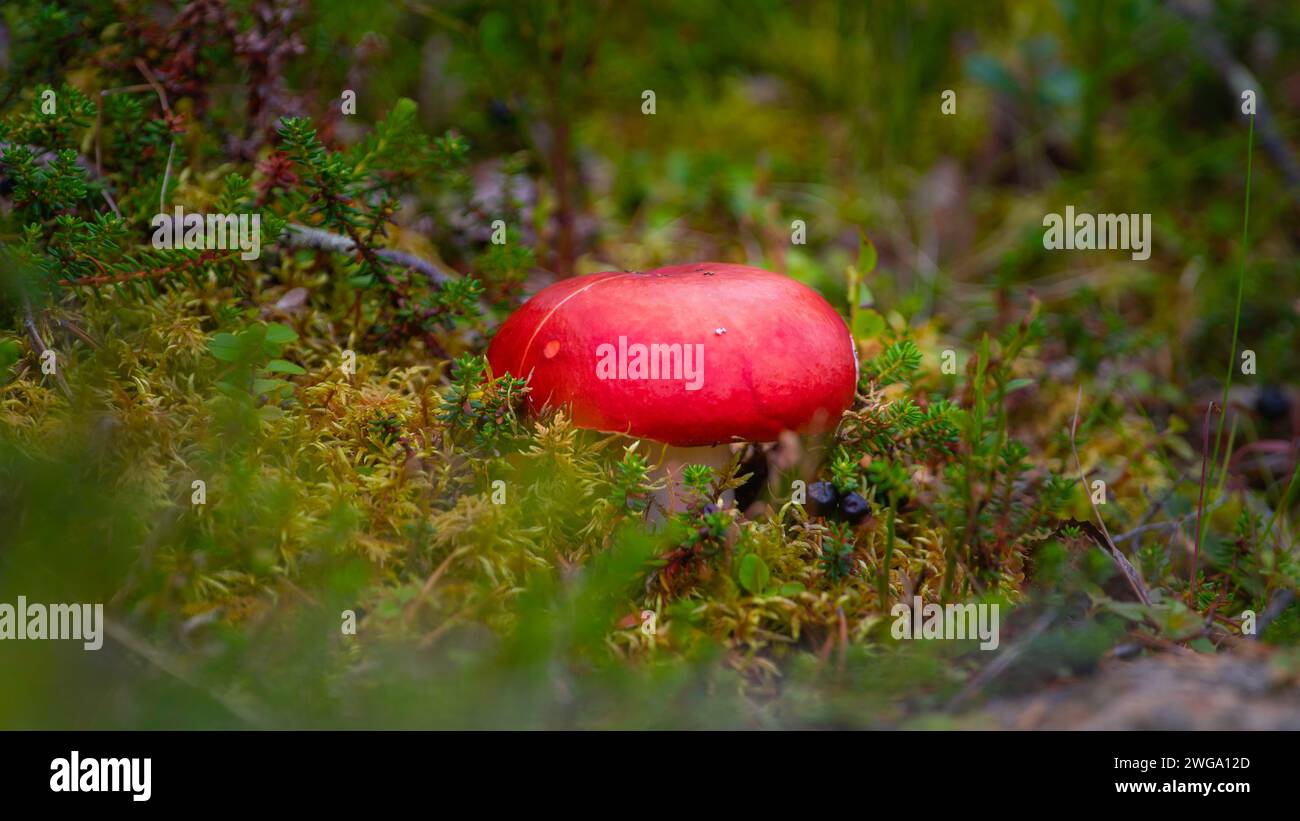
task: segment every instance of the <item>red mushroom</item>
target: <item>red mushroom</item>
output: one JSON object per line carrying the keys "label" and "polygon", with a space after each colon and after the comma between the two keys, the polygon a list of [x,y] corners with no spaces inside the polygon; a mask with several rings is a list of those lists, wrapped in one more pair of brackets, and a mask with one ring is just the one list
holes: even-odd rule
{"label": "red mushroom", "polygon": [[702,445],[739,440],[762,442],[775,440],[785,429],[808,434],[832,429],[855,398],[857,361],[851,334],[839,314],[815,291],[783,275],[748,266],[720,263],[694,263],[641,272],[605,272],[564,280],[537,293],[504,323],[487,351],[493,373],[529,378],[533,406],[565,406],[579,427],[626,434],[678,446]]}

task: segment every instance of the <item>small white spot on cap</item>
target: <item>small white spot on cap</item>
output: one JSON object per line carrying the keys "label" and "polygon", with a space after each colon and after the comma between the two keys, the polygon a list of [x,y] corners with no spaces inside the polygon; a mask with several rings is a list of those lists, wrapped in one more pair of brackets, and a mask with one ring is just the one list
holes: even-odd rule
{"label": "small white spot on cap", "polygon": [[720,328],[715,329],[715,334],[720,336],[726,333],[726,328],[722,327],[718,327]]}

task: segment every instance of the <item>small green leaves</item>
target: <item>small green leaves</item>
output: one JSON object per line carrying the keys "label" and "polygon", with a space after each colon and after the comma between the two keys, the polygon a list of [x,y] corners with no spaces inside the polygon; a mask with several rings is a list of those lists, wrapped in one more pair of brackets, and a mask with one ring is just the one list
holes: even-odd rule
{"label": "small green leaves", "polygon": [[[209,350],[215,358],[224,362],[252,361],[263,356],[269,357],[277,355],[285,345],[297,339],[297,334],[290,327],[277,323],[264,326],[254,325],[236,333],[222,332],[213,336],[209,343]],[[285,370],[279,372],[292,373],[303,371]],[[285,361],[283,365],[292,365]]]}
{"label": "small green leaves", "polygon": [[832,481],[838,493],[843,494],[860,490],[859,468],[858,461],[845,450],[841,448],[834,457],[831,466]]}
{"label": "small green leaves", "polygon": [[879,313],[869,307],[874,304],[874,297],[865,280],[874,272],[877,260],[876,248],[865,232],[859,231],[858,261],[847,270],[849,308],[851,329],[855,338],[862,339],[874,338],[885,330],[885,322]]}
{"label": "small green leaves", "polygon": [[228,392],[238,393],[243,391],[277,400],[292,395],[293,385],[280,379],[272,378],[270,374],[299,375],[307,373],[302,367],[278,356],[285,346],[298,338],[294,329],[279,323],[264,325],[258,323],[235,332],[219,332],[209,340],[208,349],[214,358],[228,366],[227,372],[219,384]]}
{"label": "small green leaves", "polygon": [[687,464],[682,469],[682,484],[701,496],[708,497],[714,476],[712,468],[706,465],[696,464]]}
{"label": "small green leaves", "polygon": [[215,357],[223,362],[233,362],[239,360],[239,353],[242,343],[238,337],[233,334],[220,333],[215,336],[208,342],[208,350]]}
{"label": "small green leaves", "polygon": [[857,264],[857,272],[860,277],[870,276],[875,270],[877,262],[877,251],[875,245],[865,232],[859,231],[859,244]]}
{"label": "small green leaves", "polygon": [[230,333],[223,332],[215,335],[209,342],[209,351],[217,359],[224,362],[234,362],[239,359],[242,343],[239,337]]}
{"label": "small green leaves", "polygon": [[651,484],[648,478],[649,464],[645,457],[637,452],[639,440],[626,448],[624,458],[615,465],[615,474],[613,484],[619,501],[630,510],[637,512],[644,511],[649,503]]}
{"label": "small green leaves", "polygon": [[283,388],[288,387],[287,384],[280,380],[263,378],[255,378],[252,384],[252,392],[255,394],[270,394],[279,392]]}
{"label": "small green leaves", "polygon": [[297,339],[297,334],[292,329],[285,325],[277,323],[271,323],[266,330],[266,341],[269,346],[281,346]]}
{"label": "small green leaves", "polygon": [[868,377],[881,386],[910,381],[922,364],[922,355],[913,341],[905,339],[891,344],[864,368],[864,377]]}
{"label": "small green leaves", "polygon": [[51,85],[38,84],[32,87],[31,103],[28,109],[17,114],[10,123],[6,123],[9,142],[35,145],[50,149],[74,148],[73,142],[75,131],[92,123],[96,114],[96,105],[72,85],[64,84],[56,91]]}
{"label": "small green leaves", "polygon": [[281,359],[273,359],[268,363],[267,370],[274,373],[280,373],[294,375],[301,375],[306,373],[305,369],[291,362]]}
{"label": "small green leaves", "polygon": [[837,522],[829,524],[827,533],[823,536],[818,561],[828,579],[833,582],[842,581],[854,572],[853,556],[855,549],[851,526]]}
{"label": "small green leaves", "polygon": [[526,380],[517,378],[508,373],[495,379],[485,378],[488,363],[485,356],[467,354],[452,362],[452,387],[444,395],[438,418],[454,430],[470,433],[480,447],[495,451],[522,432],[519,414],[528,390]]}
{"label": "small green leaves", "polygon": [[761,557],[754,553],[748,553],[740,561],[738,576],[741,586],[748,592],[755,595],[761,594],[766,588],[771,575],[768,567]]}
{"label": "small green leaves", "polygon": [[26,146],[15,145],[6,148],[0,157],[0,161],[6,168],[5,174],[12,178],[14,203],[26,217],[43,220],[71,210],[86,196],[88,188],[85,169],[77,161],[76,151],[68,149],[60,151],[45,165]]}
{"label": "small green leaves", "polygon": [[402,420],[396,414],[379,409],[375,409],[367,422],[367,429],[369,434],[384,446],[390,446],[397,442],[402,433]]}
{"label": "small green leaves", "polygon": [[867,470],[867,483],[877,497],[892,506],[911,495],[911,482],[906,467],[898,462],[887,458],[873,460]]}
{"label": "small green leaves", "polygon": [[853,323],[853,334],[856,339],[869,339],[876,338],[886,330],[886,320],[875,310],[868,308],[859,308],[854,312]]}

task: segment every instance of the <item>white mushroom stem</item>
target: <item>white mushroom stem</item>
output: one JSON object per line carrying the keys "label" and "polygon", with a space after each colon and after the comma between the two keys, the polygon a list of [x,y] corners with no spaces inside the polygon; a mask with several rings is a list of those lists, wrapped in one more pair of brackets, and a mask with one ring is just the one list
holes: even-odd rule
{"label": "white mushroom stem", "polygon": [[[660,464],[651,476],[656,479],[664,479],[664,487],[655,492],[652,519],[656,519],[663,513],[672,514],[684,511],[690,491],[685,488],[682,481],[683,467],[689,464],[707,465],[714,470],[715,476],[723,474],[729,467],[734,457],[732,445],[724,444],[690,447],[666,446]],[[734,492],[729,490],[720,495],[725,502],[731,504],[734,500]]]}

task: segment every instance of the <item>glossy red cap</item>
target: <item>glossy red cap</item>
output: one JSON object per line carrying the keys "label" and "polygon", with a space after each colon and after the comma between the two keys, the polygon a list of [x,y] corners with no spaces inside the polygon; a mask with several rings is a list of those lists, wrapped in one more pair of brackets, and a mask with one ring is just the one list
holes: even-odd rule
{"label": "glossy red cap", "polygon": [[503,324],[487,351],[493,373],[529,378],[534,409],[548,404],[567,407],[577,426],[655,440],[674,445],[704,445],[735,440],[772,441],[784,430],[808,433],[833,429],[855,398],[857,361],[851,334],[839,314],[815,291],[786,276],[748,266],[720,263],[694,263],[641,272],[605,272],[564,280],[537,293]]}

